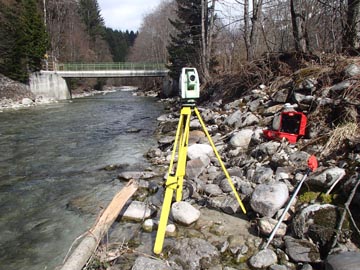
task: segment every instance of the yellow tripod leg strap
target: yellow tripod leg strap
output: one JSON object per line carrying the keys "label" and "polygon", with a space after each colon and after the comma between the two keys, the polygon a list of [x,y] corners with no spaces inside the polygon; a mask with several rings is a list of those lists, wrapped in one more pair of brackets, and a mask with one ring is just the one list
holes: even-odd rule
{"label": "yellow tripod leg strap", "polygon": [[246,210],[234,186],[226,168],[223,163],[219,154],[211,138],[203,121],[199,112],[195,106],[194,110],[206,135],[209,142],[220,164],[223,171],[234,194],[238,202],[240,207],[242,210],[244,214],[246,214]]}

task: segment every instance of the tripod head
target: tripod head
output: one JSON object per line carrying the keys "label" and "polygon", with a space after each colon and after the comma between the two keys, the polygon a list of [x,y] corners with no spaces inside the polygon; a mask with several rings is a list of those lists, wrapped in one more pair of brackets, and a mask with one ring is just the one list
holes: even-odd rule
{"label": "tripod head", "polygon": [[196,68],[188,67],[183,67],[182,70],[179,80],[179,92],[183,106],[189,106],[194,107],[197,99],[200,97],[200,83],[198,74]]}

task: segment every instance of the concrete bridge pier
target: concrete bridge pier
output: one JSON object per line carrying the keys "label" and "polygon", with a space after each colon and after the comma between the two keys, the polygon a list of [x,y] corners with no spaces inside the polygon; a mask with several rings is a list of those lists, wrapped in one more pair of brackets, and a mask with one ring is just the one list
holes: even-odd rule
{"label": "concrete bridge pier", "polygon": [[30,77],[30,89],[36,96],[40,96],[57,100],[62,100],[71,99],[71,93],[65,79],[54,73],[44,74],[38,73],[33,73]]}

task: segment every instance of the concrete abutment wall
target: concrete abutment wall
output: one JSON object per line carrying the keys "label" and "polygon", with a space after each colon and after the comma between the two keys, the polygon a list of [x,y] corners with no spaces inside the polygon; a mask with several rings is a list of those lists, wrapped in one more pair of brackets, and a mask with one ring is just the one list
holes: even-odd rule
{"label": "concrete abutment wall", "polygon": [[33,73],[30,77],[30,88],[31,92],[35,94],[36,96],[40,96],[57,100],[62,100],[71,99],[71,94],[67,84],[66,80],[60,76],[56,74],[47,74]]}

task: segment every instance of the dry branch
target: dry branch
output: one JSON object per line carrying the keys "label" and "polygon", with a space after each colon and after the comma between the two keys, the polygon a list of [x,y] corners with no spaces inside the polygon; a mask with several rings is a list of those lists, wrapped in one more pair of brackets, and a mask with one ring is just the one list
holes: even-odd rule
{"label": "dry branch", "polygon": [[86,234],[78,246],[73,252],[60,269],[61,270],[81,270],[96,249],[99,243],[106,233],[112,224],[118,216],[125,204],[138,188],[136,181],[132,180],[119,192],[118,192],[105,210],[100,217],[93,226]]}

